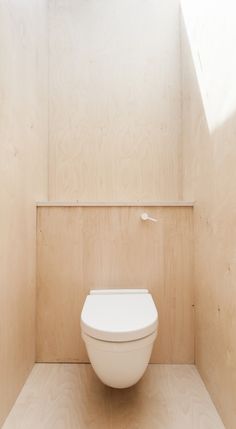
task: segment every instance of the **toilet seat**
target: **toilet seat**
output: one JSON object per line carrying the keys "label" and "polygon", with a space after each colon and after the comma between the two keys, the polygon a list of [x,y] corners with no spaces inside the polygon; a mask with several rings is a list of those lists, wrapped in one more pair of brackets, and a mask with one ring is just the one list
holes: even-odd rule
{"label": "toilet seat", "polygon": [[86,299],[81,316],[81,323],[82,331],[87,335],[99,340],[113,342],[119,342],[134,341],[149,336],[157,329],[158,315],[152,296],[144,289],[128,289],[116,290],[95,290],[90,292]]}
{"label": "toilet seat", "polygon": [[131,341],[119,342],[103,341],[90,336],[82,332],[82,337],[88,347],[88,345],[95,347],[93,348],[105,352],[121,354],[133,351],[134,352],[148,346],[154,342],[157,336],[157,330],[156,330],[149,335],[144,337],[137,340]]}

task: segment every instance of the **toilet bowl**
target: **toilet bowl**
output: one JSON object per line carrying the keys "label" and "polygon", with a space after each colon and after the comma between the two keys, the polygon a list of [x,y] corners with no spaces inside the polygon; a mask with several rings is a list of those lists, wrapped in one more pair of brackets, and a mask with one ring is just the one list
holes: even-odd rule
{"label": "toilet bowl", "polygon": [[89,358],[94,371],[103,383],[114,388],[124,388],[129,387],[137,383],[144,373],[148,365],[150,358],[154,342],[157,335],[158,321],[158,315],[157,310],[151,295],[146,289],[111,289],[107,290],[91,290],[85,301],[81,315],[81,323],[82,337],[85,343]]}

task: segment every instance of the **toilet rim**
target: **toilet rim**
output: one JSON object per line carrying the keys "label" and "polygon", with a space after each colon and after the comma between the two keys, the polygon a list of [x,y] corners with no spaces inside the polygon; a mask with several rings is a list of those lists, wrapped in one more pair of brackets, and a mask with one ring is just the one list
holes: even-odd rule
{"label": "toilet rim", "polygon": [[136,289],[135,293],[131,293],[129,289],[123,289],[121,294],[119,290],[97,291],[100,293],[91,293],[87,296],[82,310],[80,324],[81,322],[81,330],[92,338],[110,342],[124,342],[137,340],[150,335],[157,329],[158,323],[158,312],[151,294],[146,290],[140,290]]}
{"label": "toilet rim", "polygon": [[98,349],[105,351],[117,353],[121,353],[130,351],[143,348],[154,342],[158,333],[157,328],[155,331],[148,335],[144,337],[138,339],[127,341],[119,341],[121,342],[113,341],[107,341],[99,339],[92,337],[83,331],[82,332],[82,337],[86,345],[90,345]]}
{"label": "toilet rim", "polygon": [[85,324],[81,320],[81,333],[85,334],[91,338],[95,339],[99,341],[115,343],[124,343],[137,341],[148,337],[158,330],[159,323],[158,318],[150,325],[143,326],[141,329],[135,330],[128,330],[120,332],[115,332],[108,330],[101,331]]}

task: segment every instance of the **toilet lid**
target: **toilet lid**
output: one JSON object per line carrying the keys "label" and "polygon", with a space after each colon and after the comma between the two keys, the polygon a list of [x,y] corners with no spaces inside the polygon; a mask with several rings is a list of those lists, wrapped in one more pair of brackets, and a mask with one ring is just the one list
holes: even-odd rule
{"label": "toilet lid", "polygon": [[85,301],[81,316],[81,325],[83,332],[92,337],[105,341],[119,342],[136,340],[149,335],[157,329],[158,315],[157,310],[151,295],[148,292],[144,293],[142,289],[142,293],[133,293],[129,291],[128,293],[110,293],[92,294],[88,295]]}

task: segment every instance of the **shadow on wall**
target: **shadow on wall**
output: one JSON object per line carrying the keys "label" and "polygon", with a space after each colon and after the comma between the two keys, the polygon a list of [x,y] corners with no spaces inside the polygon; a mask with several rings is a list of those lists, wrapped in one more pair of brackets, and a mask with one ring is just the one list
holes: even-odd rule
{"label": "shadow on wall", "polygon": [[210,133],[211,133],[226,121],[234,113],[236,106],[236,59],[235,53],[236,33],[235,19],[236,13],[236,5],[234,0],[227,0],[224,2],[217,0],[197,0],[182,0],[181,5],[182,13],[189,41],[204,108]]}

